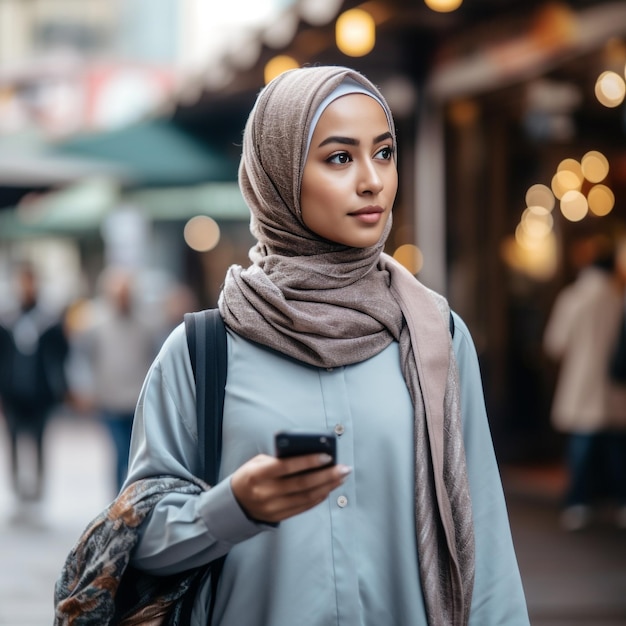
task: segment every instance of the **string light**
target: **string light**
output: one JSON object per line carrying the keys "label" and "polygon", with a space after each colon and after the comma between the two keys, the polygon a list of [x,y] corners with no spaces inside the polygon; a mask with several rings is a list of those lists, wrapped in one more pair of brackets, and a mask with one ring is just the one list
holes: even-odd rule
{"label": "string light", "polygon": [[264,78],[265,84],[269,83],[274,78],[286,71],[291,69],[295,69],[299,67],[299,64],[296,59],[287,55],[277,55],[269,60],[266,64],[264,70]]}
{"label": "string light", "polygon": [[574,190],[568,190],[563,196],[561,200],[561,212],[568,221],[575,222],[581,221],[588,214],[588,204],[587,199],[580,191]]}
{"label": "string light", "polygon": [[624,100],[626,93],[626,84],[623,78],[615,72],[611,71],[606,71],[601,73],[596,82],[595,87],[595,94],[599,102],[603,105],[609,108],[613,108],[619,106]]}
{"label": "string light", "polygon": [[608,175],[609,169],[608,158],[598,151],[590,151],[585,154],[581,160],[581,166],[583,174],[588,181],[592,183],[599,183]]}
{"label": "string light", "polygon": [[359,57],[364,56],[373,50],[375,44],[376,32],[375,21],[371,14],[361,9],[351,9],[341,14],[336,21],[336,44],[340,51],[349,56],[354,57]]}
{"label": "string light", "polygon": [[424,0],[425,4],[431,9],[437,12],[451,12],[459,8],[464,0]]}
{"label": "string light", "polygon": [[596,216],[601,217],[608,215],[614,207],[615,201],[615,197],[613,191],[605,185],[599,184],[593,186],[588,192],[587,197],[590,211]]}
{"label": "string light", "polygon": [[527,207],[537,206],[545,208],[548,211],[552,211],[555,205],[555,197],[550,188],[542,184],[535,184],[528,189],[525,198]]}

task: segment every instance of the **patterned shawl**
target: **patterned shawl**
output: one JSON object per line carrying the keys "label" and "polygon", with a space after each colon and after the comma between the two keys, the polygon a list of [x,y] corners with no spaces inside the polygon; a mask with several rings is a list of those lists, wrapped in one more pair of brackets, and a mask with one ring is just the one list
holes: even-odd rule
{"label": "patterned shawl", "polygon": [[162,497],[173,492],[198,495],[209,487],[200,481],[193,482],[174,477],[165,476],[143,479],[131,484],[104,510],[89,523],[68,555],[54,589],[54,603],[55,607],[54,626],[104,626],[108,625],[125,626],[170,626],[189,623],[189,615],[195,596],[195,587],[199,582],[206,568],[197,568],[169,576],[156,576],[134,569],[130,564],[131,553],[139,538],[139,527]]}

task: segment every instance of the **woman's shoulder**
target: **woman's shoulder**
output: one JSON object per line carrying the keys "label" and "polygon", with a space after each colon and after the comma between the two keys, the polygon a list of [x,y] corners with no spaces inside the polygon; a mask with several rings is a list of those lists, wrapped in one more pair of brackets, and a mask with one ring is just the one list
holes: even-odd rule
{"label": "woman's shoulder", "polygon": [[181,375],[187,378],[192,375],[191,363],[189,353],[185,326],[182,322],[174,328],[165,339],[162,344],[155,359],[153,366],[159,368],[162,372],[164,376],[171,378],[179,378]]}
{"label": "woman's shoulder", "polygon": [[451,332],[453,339],[460,338],[467,340],[472,341],[471,333],[467,324],[460,314],[450,308],[450,312],[451,322],[450,324],[451,328]]}
{"label": "woman's shoulder", "polygon": [[476,350],[472,334],[467,324],[460,314],[451,309],[450,314],[454,331],[452,337],[453,345],[457,358],[468,355],[476,358]]}
{"label": "woman's shoulder", "polygon": [[187,341],[184,321],[182,322],[172,329],[163,342],[159,353],[159,357],[162,355],[169,355],[178,353],[182,350],[187,348]]}

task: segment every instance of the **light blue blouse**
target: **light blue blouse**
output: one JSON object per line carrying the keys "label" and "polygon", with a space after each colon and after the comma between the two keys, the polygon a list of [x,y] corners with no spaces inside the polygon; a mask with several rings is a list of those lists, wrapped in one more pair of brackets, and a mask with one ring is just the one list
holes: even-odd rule
{"label": "light blue blouse", "polygon": [[[218,587],[214,624],[221,626],[415,626],[427,624],[420,584],[415,535],[413,413],[410,397],[400,370],[399,347],[395,342],[375,357],[357,364],[327,370],[306,365],[228,333],[228,370],[223,425],[223,454],[219,484],[199,496],[168,495],[159,503],[144,526],[132,564],[153,573],[175,573],[228,554]],[[460,373],[462,414],[476,537],[476,577],[470,623],[476,626],[527,625],[529,621],[499,475],[486,416],[478,363],[468,328],[457,315],[454,345]],[[258,453],[273,454],[273,435],[279,429],[334,430],[338,436],[338,461],[355,468],[347,481],[322,504],[275,527],[249,521],[233,498],[229,478],[235,469]],[[146,377],[136,413],[128,482],[147,476],[170,474],[188,477],[198,470],[194,383],[182,324],[169,337]],[[206,626],[209,588],[206,584],[198,595],[192,624]]]}

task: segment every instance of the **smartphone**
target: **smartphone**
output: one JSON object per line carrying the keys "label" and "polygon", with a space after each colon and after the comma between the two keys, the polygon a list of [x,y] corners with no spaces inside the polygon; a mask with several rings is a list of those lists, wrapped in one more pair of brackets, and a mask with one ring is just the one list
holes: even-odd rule
{"label": "smartphone", "polygon": [[323,453],[329,454],[332,459],[329,463],[316,469],[320,469],[336,464],[336,437],[334,433],[295,431],[281,431],[275,434],[275,441],[276,457],[283,458],[308,454]]}

